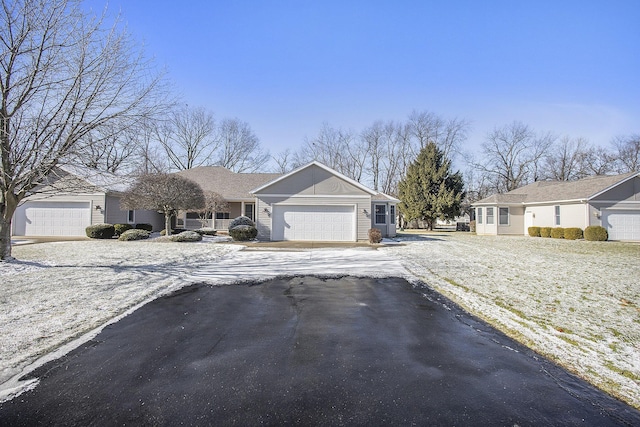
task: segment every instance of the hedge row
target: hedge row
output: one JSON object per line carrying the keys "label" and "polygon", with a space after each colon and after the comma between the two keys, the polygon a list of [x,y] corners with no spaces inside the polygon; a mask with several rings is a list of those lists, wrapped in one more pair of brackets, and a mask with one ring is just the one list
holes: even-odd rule
{"label": "hedge row", "polygon": [[605,228],[600,226],[589,226],[584,231],[580,228],[574,227],[570,228],[554,227],[540,227],[534,226],[528,228],[528,234],[532,237],[543,237],[548,238],[548,237],[560,239],[573,240],[583,239],[590,241],[606,241],[608,238],[608,234]]}

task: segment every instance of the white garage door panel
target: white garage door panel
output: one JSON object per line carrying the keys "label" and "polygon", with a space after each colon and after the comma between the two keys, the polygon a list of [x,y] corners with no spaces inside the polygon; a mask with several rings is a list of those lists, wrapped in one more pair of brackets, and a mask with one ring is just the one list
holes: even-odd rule
{"label": "white garage door panel", "polygon": [[90,202],[28,202],[18,208],[14,217],[15,222],[14,235],[37,236],[84,236],[86,227],[90,224]]}
{"label": "white garage door panel", "polygon": [[274,209],[273,228],[273,240],[303,240],[326,241],[355,241],[355,219],[353,206],[285,205],[280,206],[276,205]]}
{"label": "white garage door panel", "polygon": [[640,241],[640,211],[632,210],[604,210],[603,222],[608,232],[610,240],[635,240]]}

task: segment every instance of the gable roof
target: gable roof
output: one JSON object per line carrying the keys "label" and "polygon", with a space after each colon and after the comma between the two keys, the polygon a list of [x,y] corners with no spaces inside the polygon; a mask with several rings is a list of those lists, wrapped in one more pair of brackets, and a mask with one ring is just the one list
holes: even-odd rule
{"label": "gable roof", "polygon": [[337,177],[362,190],[374,196],[375,196],[379,193],[346,176],[323,164],[317,161],[313,161],[277,178],[265,183],[262,185],[250,191],[253,194],[257,193],[272,185],[300,172],[312,166],[316,166],[323,169]]}
{"label": "gable roof", "polygon": [[628,180],[640,175],[637,171],[625,174],[610,176],[594,176],[575,181],[538,181],[503,194],[495,194],[486,198],[473,203],[473,205],[492,204],[524,204],[567,201],[572,201],[589,200]]}
{"label": "gable roof", "polygon": [[[134,181],[133,177],[115,175],[115,174],[107,172],[76,165],[59,165],[58,168],[67,174],[69,174],[106,193],[119,192],[125,192],[130,188]],[[53,174],[58,178],[63,178],[62,174],[57,174],[54,169]],[[88,188],[77,188],[79,189],[88,190]]]}
{"label": "gable roof", "polygon": [[242,200],[254,200],[250,190],[255,187],[266,183],[282,176],[282,174],[272,173],[237,173],[221,166],[203,166],[180,171],[177,174],[193,181],[200,185],[204,192],[215,192],[221,195],[225,199],[229,201]]}

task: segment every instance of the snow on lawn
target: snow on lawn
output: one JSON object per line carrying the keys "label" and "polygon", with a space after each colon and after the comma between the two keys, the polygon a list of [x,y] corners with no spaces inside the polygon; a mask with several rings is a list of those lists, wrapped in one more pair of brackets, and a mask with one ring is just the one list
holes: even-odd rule
{"label": "snow on lawn", "polygon": [[381,251],[397,256],[414,275],[467,309],[565,367],[635,406],[640,408],[640,245],[627,243],[574,241],[527,237],[481,236],[459,233],[434,233],[409,239],[405,245],[385,248]]}
{"label": "snow on lawn", "polygon": [[19,246],[13,247],[13,254],[18,260],[0,265],[0,399],[24,390],[25,384],[17,383],[18,376],[49,359],[57,357],[95,335],[101,327],[160,295],[193,283],[229,284],[244,281],[261,281],[278,276],[305,275],[339,276],[346,275],[382,277],[403,276],[406,272],[399,261],[383,253],[366,248],[362,249],[300,251],[240,251],[244,247],[235,245],[212,244],[215,239],[207,239],[200,243],[177,243],[149,241],[126,242],[97,240],[53,243]]}

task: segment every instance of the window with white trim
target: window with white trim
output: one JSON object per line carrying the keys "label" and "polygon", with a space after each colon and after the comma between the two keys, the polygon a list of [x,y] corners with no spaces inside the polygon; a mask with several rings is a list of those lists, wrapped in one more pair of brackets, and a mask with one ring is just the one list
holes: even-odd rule
{"label": "window with white trim", "polygon": [[216,212],[216,218],[214,219],[230,219],[230,213],[228,212]]}
{"label": "window with white trim", "polygon": [[499,225],[503,225],[508,226],[509,224],[509,208],[507,207],[500,207],[499,209],[498,207],[499,219]]}
{"label": "window with white trim", "polygon": [[379,225],[386,224],[386,206],[383,204],[376,204],[374,206],[375,220],[375,224]]}
{"label": "window with white trim", "polygon": [[395,205],[390,205],[390,222],[391,224],[395,224],[396,222]]}
{"label": "window with white trim", "polygon": [[479,207],[480,208],[476,208],[476,220],[477,224],[482,224],[483,222],[483,208]]}
{"label": "window with white trim", "polygon": [[554,222],[556,226],[559,226],[560,224],[561,219],[560,214],[560,206],[558,205],[554,207],[555,214],[554,217]]}
{"label": "window with white trim", "polygon": [[494,224],[494,214],[493,207],[487,207],[486,210],[486,224],[490,225]]}

